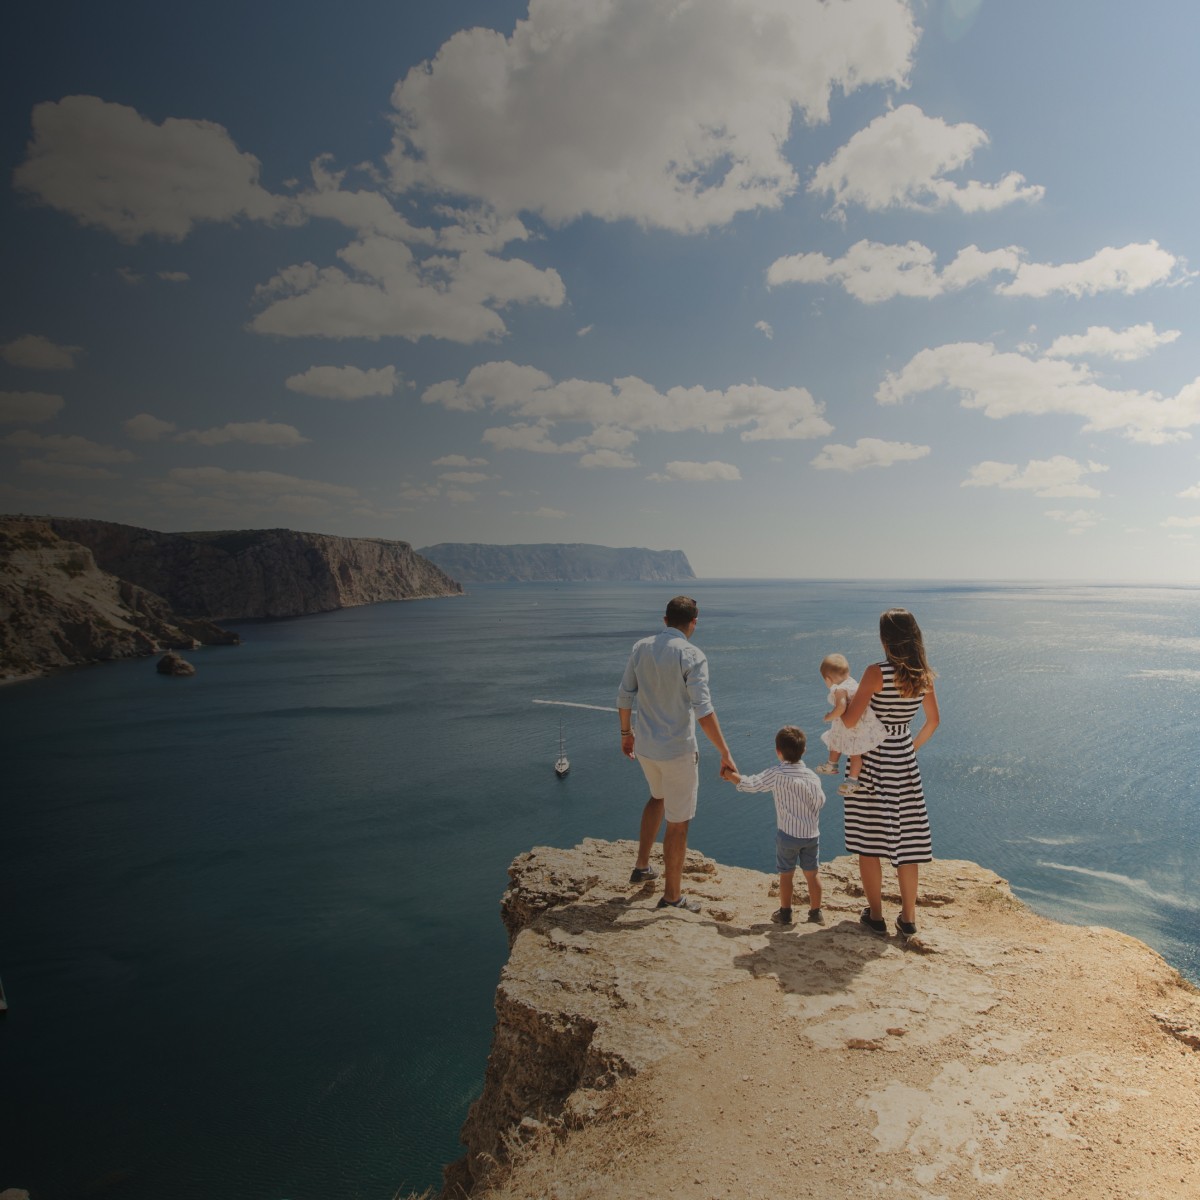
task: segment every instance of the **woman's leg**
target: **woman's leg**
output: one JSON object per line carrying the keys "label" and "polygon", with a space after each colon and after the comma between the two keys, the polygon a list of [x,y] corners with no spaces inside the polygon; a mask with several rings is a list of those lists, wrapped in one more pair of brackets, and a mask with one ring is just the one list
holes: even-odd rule
{"label": "woman's leg", "polygon": [[915,910],[918,891],[919,864],[904,864],[897,867],[897,873],[901,898],[901,918],[910,923],[915,923]]}
{"label": "woman's leg", "polygon": [[860,855],[859,860],[860,877],[865,895],[869,905],[872,919],[883,920],[882,899],[882,867],[880,858],[872,856]]}

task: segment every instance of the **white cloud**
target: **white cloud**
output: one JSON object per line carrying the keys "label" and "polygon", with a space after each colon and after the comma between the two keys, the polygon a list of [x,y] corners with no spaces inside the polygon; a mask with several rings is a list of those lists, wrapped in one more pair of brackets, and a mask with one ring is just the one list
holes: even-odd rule
{"label": "white cloud", "polygon": [[393,394],[401,381],[394,365],[381,368],[364,369],[353,366],[314,366],[302,373],[291,376],[285,381],[285,386],[290,390],[312,396],[345,400],[349,401],[371,396],[384,396]]}
{"label": "white cloud", "polygon": [[477,499],[477,494],[462,488],[450,488],[445,491],[444,498],[454,503],[467,503],[472,502]]}
{"label": "white cloud", "polygon": [[131,286],[135,286],[144,282],[145,276],[126,266],[116,268],[116,272],[118,276],[122,281]]}
{"label": "white cloud", "polygon": [[41,335],[25,334],[0,347],[0,355],[10,365],[33,370],[70,370],[75,367],[77,357],[83,353],[83,347],[60,345]]}
{"label": "white cloud", "polygon": [[205,430],[186,431],[178,434],[175,440],[190,442],[211,446],[233,442],[240,442],[260,445],[295,446],[303,444],[311,440],[301,435],[296,428],[291,425],[260,420],[252,422],[235,422]]}
{"label": "white cloud", "polygon": [[650,480],[658,482],[718,482],[739,481],[741,477],[739,469],[734,465],[719,461],[702,462],[672,461],[666,464],[664,473],[656,473],[646,477]]}
{"label": "white cloud", "polygon": [[1172,343],[1180,337],[1180,331],[1171,329],[1158,334],[1152,323],[1144,323],[1118,331],[1104,326],[1090,326],[1084,334],[1058,336],[1045,352],[1046,358],[1105,357],[1120,361],[1133,361],[1144,357],[1160,346]]}
{"label": "white cloud", "polygon": [[1100,521],[1100,515],[1093,510],[1078,509],[1076,510],[1049,510],[1044,514],[1050,519],[1068,526],[1067,532],[1074,535],[1078,535],[1091,528],[1095,527]]}
{"label": "white cloud", "polygon": [[1200,499],[1200,482],[1195,485],[1176,494],[1178,498],[1193,499]]}
{"label": "white cloud", "polygon": [[538,517],[550,519],[564,519],[569,515],[566,511],[546,506],[542,506],[537,509],[526,513],[519,513],[515,515]]}
{"label": "white cloud", "polygon": [[160,501],[173,507],[243,522],[253,514],[280,514],[292,517],[321,517],[335,511],[341,502],[360,501],[361,497],[354,488],[267,471],[233,471],[217,467],[173,468],[164,479],[151,481],[147,487]]}
{"label": "white cloud", "polygon": [[259,186],[259,160],[238,150],[224,127],[208,121],[169,118],[157,125],[129,107],[90,96],[70,96],[33,107],[32,136],[26,159],[13,173],[14,186],[86,225],[105,229],[129,244],[149,235],[179,241],[203,221],[227,222],[242,218],[274,222],[284,214],[286,203]]}
{"label": "white cloud", "polygon": [[117,473],[103,467],[98,467],[52,459],[27,459],[20,462],[20,469],[25,472],[49,477],[71,479],[108,480],[120,478]]}
{"label": "white cloud", "polygon": [[296,337],[362,338],[401,337],[414,341],[427,336],[463,343],[499,338],[508,331],[496,308],[510,303],[536,303],[559,308],[566,297],[561,277],[552,269],[539,269],[520,259],[502,259],[480,252],[418,259],[402,241],[370,235],[337,252],[349,270],[306,263],[286,268],[256,292],[269,305],[249,323],[254,332]]}
{"label": "white cloud", "polygon": [[140,441],[156,441],[176,430],[177,426],[173,423],[157,418],[150,414],[143,413],[124,421],[123,426],[129,436]]}
{"label": "white cloud", "polygon": [[487,480],[491,477],[485,473],[464,470],[458,471],[444,472],[438,477],[445,482],[463,484],[477,484]]}
{"label": "white cloud", "polygon": [[852,471],[876,467],[889,467],[898,462],[916,460],[927,456],[932,452],[929,446],[886,441],[874,438],[859,438],[853,446],[830,444],[823,447],[821,453],[810,463],[814,468]]}
{"label": "white cloud", "polygon": [[136,456],[132,452],[100,444],[80,436],[56,434],[44,435],[24,430],[11,433],[1,440],[3,444],[16,448],[38,451],[58,461],[86,462],[115,464],[134,461]]}
{"label": "white cloud", "polygon": [[535,212],[554,225],[588,214],[607,220],[632,219],[644,225],[691,232],[727,222],[739,212],[778,205],[798,184],[784,150],[796,108],[812,123],[827,120],[830,94],[872,85],[904,86],[918,35],[908,5],[898,0],[771,0],[694,0],[686,4],[649,4],[641,0],[580,4],[572,0],[535,0],[510,37],[482,27],[460,31],[442,46],[433,61],[413,68],[394,88],[396,136],[388,161],[398,190],[421,186],[435,191],[479,198],[502,214]]}
{"label": "white cloud", "polygon": [[1021,174],[1012,171],[994,185],[971,180],[959,185],[944,176],[965,166],[988,139],[985,131],[967,122],[952,126],[909,103],[881,115],[854,136],[814,172],[808,191],[832,195],[835,213],[853,202],[875,212],[892,207],[931,210],[952,206],[968,213],[991,211],[1018,201],[1041,200],[1045,188],[1027,184]]}
{"label": "white cloud", "polygon": [[[556,382],[541,370],[508,362],[489,362],[473,369],[462,383],[450,380],[430,386],[422,396],[424,402],[460,411],[489,410],[527,419],[529,423],[510,427],[507,448],[553,450],[548,431],[550,424],[560,421],[579,422],[634,431],[722,433],[740,427],[743,441],[821,437],[833,431],[823,416],[824,409],[804,387],[777,389],[759,385],[735,385],[723,391],[694,387],[674,387],[663,393],[637,377],[625,377],[606,383],[573,379]],[[499,447],[506,437],[497,430],[488,430],[484,438]]]}
{"label": "white cloud", "polygon": [[874,395],[880,404],[897,404],[913,396],[944,388],[958,391],[962,407],[977,410],[994,419],[1020,415],[1072,415],[1082,418],[1087,432],[1119,432],[1132,441],[1159,444],[1191,436],[1186,431],[1200,423],[1200,378],[1184,386],[1174,397],[1164,397],[1152,392],[1118,391],[1102,386],[1085,365],[1054,359],[1033,359],[1014,352],[999,352],[989,343],[956,343],[919,351],[901,371],[889,373]]}
{"label": "white cloud", "polygon": [[629,469],[637,467],[639,464],[636,458],[626,452],[605,448],[600,448],[582,456],[579,461],[579,466],[584,468]]}
{"label": "white cloud", "polygon": [[1105,247],[1086,260],[1058,265],[1034,263],[1022,264],[1012,282],[997,286],[997,294],[1041,298],[1059,291],[1078,298],[1111,291],[1134,294],[1153,285],[1167,282],[1184,264],[1153,240],[1147,243],[1132,243],[1120,248]]}
{"label": "white cloud", "polygon": [[1098,498],[1102,494],[1098,489],[1082,481],[1085,475],[1106,471],[1108,467],[1094,462],[1082,463],[1063,455],[1057,455],[1045,460],[1031,460],[1023,469],[1016,465],[992,461],[984,461],[972,467],[968,477],[960,486],[967,487],[996,487],[1006,489],[1031,490],[1040,498]]}
{"label": "white cloud", "polygon": [[1173,516],[1165,519],[1162,523],[1163,526],[1171,528],[1200,528],[1200,516],[1181,517]]}
{"label": "white cloud", "polygon": [[774,331],[772,326],[765,320],[756,321],[754,328],[763,333],[765,337],[769,340],[773,339]]}
{"label": "white cloud", "polygon": [[983,280],[997,271],[1015,272],[1020,264],[1020,250],[1014,247],[984,252],[974,245],[967,246],[939,273],[934,252],[919,242],[891,245],[862,240],[852,246],[842,258],[833,260],[820,253],[804,253],[779,258],[768,267],[767,280],[769,286],[791,283],[837,282],[851,295],[865,303],[874,303],[900,296],[932,298]]}
{"label": "white cloud", "polygon": [[436,466],[457,467],[466,468],[487,465],[488,460],[480,457],[470,458],[460,454],[450,454],[433,460],[431,465]]}
{"label": "white cloud", "polygon": [[594,324],[589,324],[577,330],[577,336],[584,337],[591,333],[594,328]]}
{"label": "white cloud", "polygon": [[39,423],[52,419],[64,406],[64,400],[59,395],[36,392],[0,392],[0,423]]}

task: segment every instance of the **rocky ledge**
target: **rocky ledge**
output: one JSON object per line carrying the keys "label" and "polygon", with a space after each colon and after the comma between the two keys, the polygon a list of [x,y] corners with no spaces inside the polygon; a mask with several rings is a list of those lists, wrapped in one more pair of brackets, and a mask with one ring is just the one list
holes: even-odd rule
{"label": "rocky ledge", "polygon": [[[497,1023],[483,1091],[461,1131],[468,1153],[446,1172],[445,1196],[571,1200],[648,1195],[681,1197],[875,1196],[909,1200],[1020,1200],[1068,1196],[1191,1197],[1200,1193],[1200,994],[1146,945],[1110,929],[1061,925],[1032,913],[997,875],[967,861],[940,861],[923,869],[918,935],[905,944],[869,933],[857,921],[863,902],[852,859],[823,865],[825,925],[772,926],[775,878],[688,853],[684,888],[703,903],[699,915],[655,909],[660,885],[627,885],[634,845],[588,840],[572,850],[538,848],[515,859],[501,909],[512,947],[496,993]],[[899,905],[885,883],[889,919]]]}

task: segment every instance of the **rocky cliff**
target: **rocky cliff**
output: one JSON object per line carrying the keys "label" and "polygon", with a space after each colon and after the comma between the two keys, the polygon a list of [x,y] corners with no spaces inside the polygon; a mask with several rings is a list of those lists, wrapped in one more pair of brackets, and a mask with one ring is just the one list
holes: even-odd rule
{"label": "rocky cliff", "polygon": [[641,548],[615,548],[586,544],[561,544],[495,545],[464,543],[443,543],[419,549],[419,553],[456,578],[466,582],[607,581],[641,581],[670,582],[695,579],[695,575],[684,553],[678,550],[657,551]]}
{"label": "rocky cliff", "polygon": [[[905,945],[860,926],[861,890],[850,858],[823,865],[825,925],[772,926],[774,878],[688,853],[684,888],[703,903],[699,915],[654,908],[662,887],[626,885],[635,846],[589,840],[572,850],[536,849],[515,859],[501,910],[512,948],[496,994],[497,1023],[483,1091],[462,1129],[467,1155],[447,1171],[445,1196],[576,1200],[638,1196],[770,1198],[792,1194],[831,1200],[864,1195],[909,1200],[1016,1200],[1106,1196],[1160,1200],[1200,1196],[1200,994],[1143,943],[1107,929],[1063,926],[1038,916],[1014,898],[1004,880],[970,862],[942,861],[923,868],[918,936]],[[887,871],[888,916],[899,908]]]}
{"label": "rocky cliff", "polygon": [[89,547],[101,569],[160,595],[178,612],[219,620],[298,616],[377,602],[461,594],[461,585],[402,541],[340,537],[281,529],[214,532],[168,533],[100,521],[48,518],[47,523],[62,537]]}
{"label": "rocky cliff", "polygon": [[239,638],[206,620],[181,617],[157,594],[99,569],[89,548],[61,537],[45,521],[4,517],[0,522],[0,679],[32,675],[54,668],[146,655],[165,649],[191,649],[201,644],[236,644]]}

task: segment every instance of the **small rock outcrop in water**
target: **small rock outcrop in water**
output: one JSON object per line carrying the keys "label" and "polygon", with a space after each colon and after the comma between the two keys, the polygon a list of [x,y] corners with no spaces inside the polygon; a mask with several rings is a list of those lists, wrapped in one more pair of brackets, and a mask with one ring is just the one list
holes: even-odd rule
{"label": "small rock outcrop in water", "polygon": [[167,533],[101,521],[48,518],[47,523],[61,536],[90,548],[100,568],[162,596],[177,611],[214,620],[291,617],[380,602],[461,594],[461,585],[402,541],[368,538],[347,538],[282,529],[211,532]]}
{"label": "small rock outcrop in water", "polygon": [[684,553],[678,550],[658,551],[640,548],[615,548],[586,544],[557,544],[497,545],[458,543],[444,543],[423,548],[418,552],[462,582],[631,581],[675,582],[695,579],[695,575]]}
{"label": "small rock outcrop in water", "polygon": [[[858,923],[863,901],[854,861],[842,857],[822,866],[825,925],[805,924],[802,893],[794,929],[771,924],[776,876],[722,865],[689,851],[683,887],[703,905],[698,915],[655,909],[662,886],[627,884],[635,844],[587,840],[573,850],[538,848],[515,859],[501,908],[512,947],[496,993],[496,1027],[483,1090],[462,1128],[467,1155],[447,1170],[444,1196],[574,1200],[642,1196],[771,1198],[794,1192],[822,1200],[867,1195],[907,1200],[1046,1200],[1067,1195],[1179,1198],[1200,1196],[1200,994],[1146,945],[1113,930],[1062,925],[1038,916],[1014,898],[1004,880],[971,862],[940,861],[923,868],[918,935],[907,944],[874,935]],[[885,910],[890,922],[899,906],[892,873],[885,867]]]}
{"label": "small rock outcrop in water", "polygon": [[195,666],[174,652],[169,652],[159,659],[156,665],[156,669],[159,674],[176,677],[183,677],[195,675]]}
{"label": "small rock outcrop in water", "polygon": [[193,649],[199,645],[237,645],[239,637],[207,620],[178,616],[160,596],[99,569],[89,548],[63,539],[43,520],[2,517],[0,521],[0,678],[40,674],[50,669],[154,654],[164,649]]}

